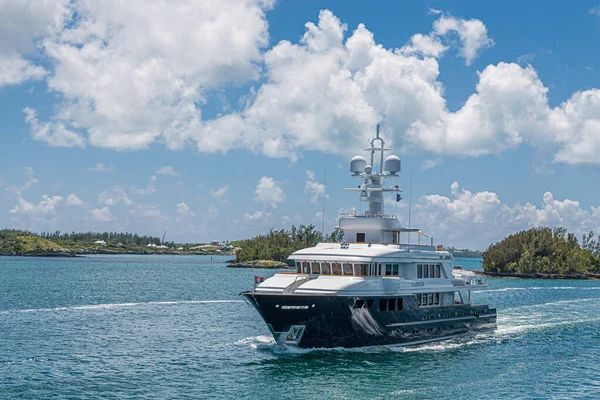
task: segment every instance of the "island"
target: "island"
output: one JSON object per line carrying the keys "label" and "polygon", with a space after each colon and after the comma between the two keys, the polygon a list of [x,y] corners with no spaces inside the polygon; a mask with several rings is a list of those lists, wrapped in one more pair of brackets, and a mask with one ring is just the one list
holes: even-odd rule
{"label": "island", "polygon": [[596,238],[593,231],[584,234],[580,245],[575,234],[569,233],[565,228],[557,227],[553,229],[546,227],[538,227],[510,235],[501,241],[490,245],[483,255],[483,270],[486,275],[494,277],[509,277],[555,279],[600,279],[600,235]]}
{"label": "island", "polygon": [[207,255],[234,255],[236,248],[229,243],[221,243],[215,242],[211,243],[181,244],[165,241],[161,238],[131,233],[124,233],[106,232],[62,233],[58,231],[51,233],[35,233],[23,230],[4,229],[0,231],[0,256],[32,256],[55,257],[73,257],[91,254],[161,254],[176,255],[180,254]]}

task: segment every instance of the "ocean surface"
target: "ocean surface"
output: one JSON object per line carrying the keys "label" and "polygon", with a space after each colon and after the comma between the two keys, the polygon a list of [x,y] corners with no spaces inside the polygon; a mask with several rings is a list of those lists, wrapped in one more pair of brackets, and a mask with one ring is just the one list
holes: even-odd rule
{"label": "ocean surface", "polygon": [[[252,288],[254,274],[269,277],[274,271],[226,268],[225,257],[173,256],[96,256],[70,259],[0,257],[0,398],[23,399],[209,398],[222,399],[408,399],[455,398],[470,399],[548,398],[565,399],[600,399],[600,281],[489,279],[490,291],[474,295],[474,301],[497,307],[499,318],[496,332],[408,348],[379,347],[358,349],[300,350],[276,347],[259,315],[238,297],[239,292]],[[479,259],[462,259],[457,262],[470,269],[481,268]]]}

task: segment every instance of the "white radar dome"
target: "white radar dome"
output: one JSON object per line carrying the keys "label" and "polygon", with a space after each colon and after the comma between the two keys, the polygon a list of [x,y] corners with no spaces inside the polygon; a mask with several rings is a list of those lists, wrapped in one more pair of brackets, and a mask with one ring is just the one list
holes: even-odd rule
{"label": "white radar dome", "polygon": [[353,157],[350,163],[350,170],[356,175],[363,173],[367,164],[365,159],[363,157],[359,156],[354,156],[356,157]]}
{"label": "white radar dome", "polygon": [[372,172],[372,167],[371,165],[367,165],[365,168],[365,173],[367,174],[371,174]]}
{"label": "white radar dome", "polygon": [[390,155],[385,159],[384,166],[384,170],[390,173],[391,174],[396,174],[401,171],[401,163],[400,158],[394,155]]}

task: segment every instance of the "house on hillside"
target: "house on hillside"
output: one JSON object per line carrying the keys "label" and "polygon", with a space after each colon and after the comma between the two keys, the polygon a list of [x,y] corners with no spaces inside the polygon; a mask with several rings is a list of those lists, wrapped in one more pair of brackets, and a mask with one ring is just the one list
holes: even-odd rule
{"label": "house on hillside", "polygon": [[106,246],[108,244],[103,240],[97,240],[99,241],[94,241],[93,244],[102,246]]}

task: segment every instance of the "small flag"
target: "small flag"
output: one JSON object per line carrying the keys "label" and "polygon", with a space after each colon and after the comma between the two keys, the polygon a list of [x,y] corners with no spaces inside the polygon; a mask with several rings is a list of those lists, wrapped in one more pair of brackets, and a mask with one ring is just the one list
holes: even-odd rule
{"label": "small flag", "polygon": [[398,201],[402,200],[402,198],[400,194],[397,194],[396,198],[396,202],[400,202]]}
{"label": "small flag", "polygon": [[263,282],[265,278],[260,276],[256,276],[254,277],[255,279],[255,284],[259,284]]}

